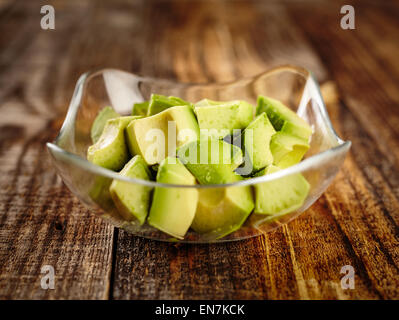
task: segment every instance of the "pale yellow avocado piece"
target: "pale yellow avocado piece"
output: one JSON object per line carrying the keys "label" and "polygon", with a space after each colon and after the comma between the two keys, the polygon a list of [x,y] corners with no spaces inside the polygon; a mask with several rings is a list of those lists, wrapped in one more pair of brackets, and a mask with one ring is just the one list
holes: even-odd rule
{"label": "pale yellow avocado piece", "polygon": [[[121,215],[127,220],[132,220],[137,219],[141,225],[144,223],[149,210],[151,187],[139,184],[140,183],[132,183],[115,179],[114,179],[110,187],[110,193],[116,207]],[[141,156],[137,155],[126,164],[119,174],[125,177],[146,180],[151,180],[151,174],[144,160]]]}
{"label": "pale yellow avocado piece", "polygon": [[[268,165],[273,163],[273,157],[272,153],[270,149],[270,143],[271,137],[275,134],[275,130],[267,117],[266,113],[262,113],[254,119],[248,126],[244,131],[241,137],[244,148],[245,154],[245,160],[251,170],[247,170],[246,175],[260,170]],[[244,171],[239,173],[244,174]]]}
{"label": "pale yellow avocado piece", "polygon": [[213,105],[218,105],[224,104],[228,103],[225,101],[218,101],[207,99],[202,99],[194,104],[194,107],[208,106]]}
{"label": "pale yellow avocado piece", "polygon": [[211,138],[207,139],[205,138],[200,140],[194,141],[186,144],[177,150],[178,157],[201,184],[220,184],[232,182],[236,175],[233,171],[241,164],[243,159],[242,150],[238,147],[221,140]]}
{"label": "pale yellow avocado piece", "polygon": [[201,100],[194,106],[194,110],[197,117],[199,126],[201,131],[201,136],[206,137],[210,137],[218,139],[224,138],[226,136],[234,133],[234,129],[244,129],[249,125],[253,118],[253,113],[254,107],[250,104],[244,101],[234,100],[236,101],[231,101],[220,104],[216,101],[206,100]]}
{"label": "pale yellow avocado piece", "polygon": [[97,142],[101,135],[106,124],[106,123],[109,119],[113,119],[121,116],[112,108],[113,107],[107,106],[100,111],[96,117],[92,125],[91,130],[91,136],[93,144]]}
{"label": "pale yellow avocado piece", "polygon": [[[220,238],[240,228],[254,208],[251,186],[244,186],[242,187],[227,187],[204,189],[199,189],[199,199],[197,209],[191,228],[197,232],[203,234],[209,240]],[[229,144],[222,140],[212,139],[204,139],[187,144],[178,149],[178,155],[181,160],[201,184],[221,184],[237,182],[244,179],[233,171],[242,160],[242,152],[239,147]],[[217,157],[212,159],[216,151]]]}
{"label": "pale yellow avocado piece", "polygon": [[[193,230],[199,233],[209,235],[216,239],[238,230],[245,221],[254,208],[254,203],[251,186],[243,186],[241,187],[230,187],[203,189],[199,189],[199,197],[197,209],[194,220],[191,226]],[[235,177],[237,181],[243,179],[238,176]]]}
{"label": "pale yellow avocado piece", "polygon": [[111,197],[109,190],[110,184],[112,183],[112,179],[102,176],[99,175],[95,177],[91,183],[91,186],[88,193],[89,197],[103,209],[109,211],[110,211],[114,208],[114,204]]}
{"label": "pale yellow avocado piece", "polygon": [[[278,216],[284,215],[299,209],[303,204],[307,197],[311,186],[301,173],[296,173],[278,179],[266,182],[258,183],[254,184],[256,202],[254,212],[260,214]],[[256,176],[260,176],[274,173],[281,170],[278,166],[270,165],[265,169],[261,170]]]}
{"label": "pale yellow avocado piece", "polygon": [[273,155],[273,164],[283,169],[293,165],[300,162],[310,147],[307,141],[292,135],[282,132],[278,132],[272,136],[270,144],[270,149]]}
{"label": "pale yellow avocado piece", "polygon": [[130,155],[126,145],[124,129],[132,120],[142,118],[139,116],[126,116],[108,120],[100,137],[97,142],[88,148],[87,155],[88,161],[105,168],[116,171],[119,171],[129,159]]}
{"label": "pale yellow avocado piece", "polygon": [[171,107],[155,115],[132,121],[126,129],[127,141],[129,149],[132,154],[138,154],[142,156],[148,165],[153,165],[159,163],[168,156],[174,156],[177,147],[179,147],[188,142],[197,140],[199,136],[199,128],[192,107],[187,106],[179,106]]}
{"label": "pale yellow avocado piece", "polygon": [[[148,219],[148,224],[170,235],[179,239],[183,239],[193,221],[198,201],[198,190],[193,188],[155,187],[152,203]],[[177,158],[168,157],[160,163],[157,175],[157,182],[169,184],[191,185],[195,185],[196,181],[194,177]]]}

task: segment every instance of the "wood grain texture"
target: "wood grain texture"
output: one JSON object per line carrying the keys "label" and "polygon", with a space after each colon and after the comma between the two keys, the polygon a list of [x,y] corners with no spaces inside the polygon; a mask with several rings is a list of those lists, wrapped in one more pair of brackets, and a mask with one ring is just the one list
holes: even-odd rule
{"label": "wood grain texture", "polygon": [[[341,1],[321,5],[311,1],[288,5],[280,2],[244,1],[115,1],[111,2],[83,1],[50,1],[56,9],[56,31],[40,30],[40,1],[14,2],[2,0],[0,4],[0,298],[93,299],[399,299],[399,126],[398,63],[399,7],[394,4],[383,6],[354,1],[357,30],[342,30],[339,26]],[[299,64],[312,69],[321,82],[331,118],[340,135],[354,144],[343,168],[326,193],[298,219],[264,236],[234,243],[205,245],[174,245],[141,239],[107,225],[90,212],[67,190],[51,167],[44,144],[53,138],[62,123],[75,82],[81,73],[93,68],[115,67],[146,75],[192,82],[225,81],[256,74],[268,68],[283,63]],[[41,290],[40,285],[40,267],[45,264],[54,265],[56,273],[55,290]],[[342,290],[340,268],[352,264],[356,273],[355,290]]]}

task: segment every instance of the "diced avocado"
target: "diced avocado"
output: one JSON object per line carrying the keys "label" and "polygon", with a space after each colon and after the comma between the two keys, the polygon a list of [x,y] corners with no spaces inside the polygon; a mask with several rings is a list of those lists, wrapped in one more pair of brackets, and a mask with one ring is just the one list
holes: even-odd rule
{"label": "diced avocado", "polygon": [[167,96],[156,94],[152,94],[149,103],[148,111],[147,115],[150,116],[154,115],[163,111],[171,107],[177,106],[190,105],[192,105],[190,103],[180,98],[172,96],[167,97]]}
{"label": "diced avocado", "polygon": [[[132,220],[136,218],[142,226],[144,223],[149,210],[151,187],[146,186],[135,183],[136,184],[114,179],[110,187],[110,193],[116,207],[121,215],[127,220]],[[126,177],[147,180],[151,180],[151,174],[142,156],[136,155],[126,164],[119,174]]]}
{"label": "diced avocado", "polygon": [[199,128],[192,109],[190,106],[176,106],[168,109],[155,115],[132,121],[126,129],[127,142],[129,149],[132,154],[138,154],[142,156],[148,165],[153,165],[159,163],[168,156],[174,156],[176,148],[190,141],[197,140],[199,136]]}
{"label": "diced avocado", "polygon": [[225,142],[221,140],[211,138],[209,139],[202,139],[185,144],[177,150],[178,157],[186,166],[201,184],[217,184],[228,183],[234,180],[235,173],[233,172],[242,162],[242,152],[240,148],[231,144]]}
{"label": "diced avocado", "polygon": [[216,101],[208,99],[202,99],[194,104],[194,107],[208,106],[213,105],[219,105],[229,103],[225,101]]}
{"label": "diced avocado", "polygon": [[202,136],[209,136],[218,139],[220,139],[229,134],[233,134],[233,129],[244,129],[253,120],[253,106],[245,101],[240,101],[231,101],[224,104],[198,105],[194,106],[195,111]]}
{"label": "diced avocado", "polygon": [[295,136],[282,132],[278,132],[272,136],[270,144],[270,148],[273,155],[274,160],[273,164],[281,168],[285,168],[293,165],[301,161],[301,160],[309,148],[309,144],[304,140]]}
{"label": "diced avocado", "polygon": [[100,111],[96,117],[92,125],[91,130],[91,137],[93,144],[97,142],[101,135],[106,124],[106,123],[109,119],[113,119],[121,116],[112,108],[113,107],[107,106]]}
{"label": "diced avocado", "polygon": [[[251,186],[244,186],[242,187],[228,187],[204,189],[199,189],[199,197],[197,209],[191,228],[195,231],[202,234],[206,234],[208,238],[217,239],[225,236],[239,229],[254,208],[254,204]],[[237,181],[243,179],[237,175],[233,178]]]}
{"label": "diced avocado", "polygon": [[[256,202],[255,203],[255,213],[268,215],[279,216],[292,212],[300,208],[303,204],[309,192],[310,186],[306,179],[299,173],[285,176],[276,180],[254,184]],[[265,169],[261,170],[257,175],[258,176],[269,174],[282,170],[272,164]]]}
{"label": "diced avocado", "polygon": [[246,172],[246,175],[260,170],[273,163],[273,157],[272,153],[270,149],[270,142],[271,138],[275,133],[275,131],[266,114],[267,113],[261,113],[252,121],[244,131],[241,137],[245,156],[245,162],[248,162],[251,167],[248,167],[251,171]]}
{"label": "diced avocado", "polygon": [[146,116],[147,116],[149,105],[149,101],[145,101],[140,103],[135,103],[133,106],[132,111],[132,115],[134,116],[136,115],[145,117]]}
{"label": "diced avocado", "polygon": [[[183,239],[194,218],[198,200],[198,190],[193,188],[155,187],[152,203],[148,219],[148,223],[152,226],[170,235],[179,239]],[[162,161],[159,167],[157,175],[157,182],[170,184],[191,185],[196,184],[195,178],[192,175],[177,158],[168,157]]]}
{"label": "diced avocado", "polygon": [[262,112],[266,112],[269,119],[273,125],[276,131],[279,131],[294,135],[307,141],[308,141],[312,133],[311,128],[307,122],[301,118],[294,112],[286,106],[279,101],[274,99],[263,96],[259,96],[257,103],[257,115],[261,114]]}
{"label": "diced avocado", "polygon": [[125,141],[124,129],[132,120],[140,118],[139,116],[127,116],[108,120],[98,141],[93,145],[88,148],[87,155],[87,159],[91,162],[102,167],[115,171],[119,171],[129,159],[129,153]]}
{"label": "diced avocado", "polygon": [[94,179],[91,185],[91,187],[88,193],[90,198],[95,202],[103,209],[109,211],[113,210],[113,203],[109,190],[110,184],[111,186],[112,179],[103,176],[97,175]]}

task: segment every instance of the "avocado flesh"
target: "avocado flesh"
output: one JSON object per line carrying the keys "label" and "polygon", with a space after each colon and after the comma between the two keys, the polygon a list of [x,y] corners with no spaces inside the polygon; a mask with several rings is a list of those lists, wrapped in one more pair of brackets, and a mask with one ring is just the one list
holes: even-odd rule
{"label": "avocado flesh", "polygon": [[135,103],[133,106],[132,111],[132,115],[134,116],[136,115],[145,117],[146,116],[147,116],[149,105],[149,101],[145,101],[140,103]]}
{"label": "avocado flesh", "polygon": [[[252,195],[251,187],[246,186],[244,187],[227,187],[204,189],[199,189],[199,200],[192,227],[194,231],[203,234],[210,239],[217,239],[237,230],[244,223],[254,206]],[[238,147],[227,143],[222,140],[212,139],[202,139],[197,141],[186,144],[177,151],[179,157],[190,171],[201,184],[217,184],[232,183],[243,179],[233,171],[242,160],[242,150]],[[219,156],[211,159],[214,154]]]}
{"label": "avocado flesh", "polygon": [[247,173],[255,172],[273,163],[273,155],[270,149],[270,141],[273,135],[276,133],[265,112],[263,112],[254,119],[243,132],[242,137],[243,143],[242,141],[245,157],[245,162],[249,162],[252,167],[252,171]]}
{"label": "avocado flesh", "polygon": [[[152,226],[170,235],[179,239],[183,239],[194,218],[198,200],[198,189],[190,188],[155,187],[152,203],[148,219],[148,223]],[[157,182],[171,184],[196,185],[195,179],[192,175],[179,160],[179,159],[168,157],[160,163],[157,175]]]}
{"label": "avocado flesh", "polygon": [[172,96],[167,97],[167,96],[156,94],[152,94],[149,103],[148,109],[147,116],[151,116],[161,112],[171,107],[177,106],[190,105],[192,105],[190,103],[180,98]]}
{"label": "avocado flesh", "polygon": [[[255,193],[255,213],[267,215],[280,216],[294,211],[300,208],[303,204],[309,192],[310,186],[306,179],[299,173],[290,175],[268,182],[258,183],[254,185]],[[256,176],[260,176],[273,173],[282,170],[272,164],[265,169],[261,170]]]}
{"label": "avocado flesh", "polygon": [[112,182],[112,179],[102,176],[99,175],[95,177],[91,187],[88,193],[90,198],[99,205],[102,209],[111,211],[113,208],[113,203],[109,190],[109,188]]}
{"label": "avocado flesh", "polygon": [[301,118],[294,112],[286,106],[279,101],[268,97],[263,96],[259,96],[257,103],[257,109],[256,114],[258,115],[265,112],[276,131],[279,131],[296,136],[305,140],[305,141],[309,141],[312,131],[310,127],[306,121]]}
{"label": "avocado flesh", "polygon": [[[131,154],[137,154],[142,156],[148,165],[153,165],[161,162],[167,156],[173,156],[177,148],[190,141],[197,140],[199,136],[199,128],[192,109],[190,106],[176,106],[152,116],[132,121],[126,129],[127,144]],[[176,128],[176,138],[168,134],[169,130],[168,126],[172,124],[173,121]]]}
{"label": "avocado flesh", "polygon": [[[239,229],[249,216],[254,207],[252,191],[250,186],[244,186],[242,187],[228,187],[204,189],[199,189],[199,197],[197,209],[193,222],[191,226],[193,230],[211,239],[217,239],[225,236]],[[236,175],[233,179],[236,181],[243,179]]]}
{"label": "avocado flesh", "polygon": [[270,144],[270,149],[273,155],[274,161],[272,163],[280,168],[286,168],[300,162],[305,154],[308,150],[310,146],[305,140],[299,138],[283,132],[278,132],[272,136]]}
{"label": "avocado flesh", "polygon": [[[144,223],[149,210],[151,187],[146,186],[114,179],[110,187],[110,193],[116,207],[123,218],[127,220],[132,220],[137,219],[141,225]],[[142,156],[136,155],[126,164],[119,174],[125,177],[146,180],[151,180],[151,174]]]}
{"label": "avocado flesh", "polygon": [[91,130],[91,137],[93,144],[97,142],[101,135],[106,124],[106,123],[109,119],[113,119],[121,116],[112,108],[113,107],[107,106],[100,111],[96,117],[92,125]]}
{"label": "avocado flesh", "polygon": [[206,106],[215,105],[219,105],[229,103],[225,101],[216,101],[208,99],[202,99],[194,104],[194,108],[197,107]]}
{"label": "avocado flesh", "polygon": [[200,105],[195,105],[194,109],[202,135],[205,137],[209,136],[213,138],[220,139],[227,135],[232,134],[234,129],[243,129],[249,125],[253,118],[253,106],[245,101],[237,101],[224,102],[224,104]]}
{"label": "avocado flesh", "polygon": [[129,159],[129,152],[126,146],[124,130],[127,125],[133,120],[140,118],[139,116],[127,116],[108,120],[100,137],[96,143],[88,148],[87,155],[88,161],[100,166],[111,170],[118,171],[122,168]]}
{"label": "avocado flesh", "polygon": [[185,144],[177,150],[178,157],[201,184],[217,184],[228,183],[234,180],[237,175],[233,172],[242,162],[242,152],[240,148],[231,144],[225,142],[221,140],[211,138],[209,139],[202,139]]}

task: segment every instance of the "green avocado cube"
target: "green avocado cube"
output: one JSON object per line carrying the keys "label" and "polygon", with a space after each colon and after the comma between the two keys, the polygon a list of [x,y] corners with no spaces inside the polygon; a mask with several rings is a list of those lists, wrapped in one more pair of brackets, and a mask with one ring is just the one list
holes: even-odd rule
{"label": "green avocado cube", "polygon": [[105,168],[116,171],[119,171],[129,159],[130,155],[125,140],[125,127],[133,120],[141,118],[137,116],[127,116],[108,120],[100,137],[97,142],[88,148],[87,155],[88,161]]}
{"label": "green avocado cube", "polygon": [[96,117],[92,125],[91,130],[91,138],[93,143],[96,143],[100,137],[106,124],[106,123],[109,119],[113,119],[121,116],[112,108],[113,107],[107,106],[100,111]]}
{"label": "green avocado cube", "polygon": [[234,171],[242,162],[243,158],[241,149],[238,147],[221,140],[211,138],[209,139],[202,139],[185,144],[177,150],[178,157],[182,162],[196,178],[201,184],[219,184],[228,183],[234,181],[236,174]]}
{"label": "green avocado cube", "polygon": [[145,101],[140,103],[135,103],[133,106],[132,111],[132,115],[135,116],[135,115],[139,116],[143,116],[143,117],[147,116],[149,105],[149,101]]}
{"label": "green avocado cube", "polygon": [[[193,188],[155,187],[152,203],[148,219],[148,224],[170,235],[179,239],[183,239],[193,221],[198,201],[198,190]],[[191,185],[197,184],[193,176],[177,158],[168,157],[160,163],[157,175],[157,182],[168,184]]]}
{"label": "green avocado cube", "polygon": [[[132,220],[137,219],[141,225],[144,223],[149,210],[151,187],[139,184],[140,183],[132,183],[120,180],[114,179],[111,184],[110,189],[110,193],[115,205],[122,217],[123,217],[127,220]],[[142,156],[136,155],[129,161],[119,173],[121,175],[125,177],[146,180],[151,180],[151,174]]]}
{"label": "green avocado cube", "polygon": [[233,134],[235,130],[243,129],[249,125],[253,118],[253,111],[254,107],[250,104],[244,101],[239,101],[237,100],[224,103],[225,104],[215,104],[218,102],[210,102],[214,104],[206,105],[202,103],[194,105],[194,109],[201,132],[201,136],[206,137],[210,137],[220,139],[230,134]]}
{"label": "green avocado cube", "polygon": [[259,96],[257,103],[257,109],[256,114],[258,115],[265,111],[276,131],[279,131],[296,136],[305,140],[308,141],[312,133],[312,129],[306,121],[301,118],[294,112],[278,100],[263,96]]}
{"label": "green avocado cube", "polygon": [[[239,229],[246,220],[254,208],[254,203],[252,191],[250,186],[239,186],[237,187],[224,187],[204,189],[199,189],[199,198],[196,213],[193,222],[191,226],[193,230],[211,239],[219,239]],[[244,179],[237,175],[232,175],[230,182],[240,181]]]}
{"label": "green avocado cube", "polygon": [[270,149],[273,155],[273,164],[281,168],[286,168],[300,162],[303,157],[309,148],[309,144],[304,140],[293,135],[282,132],[278,132],[272,136],[270,144]]}
{"label": "green avocado cube", "polygon": [[181,106],[186,105],[190,106],[192,105],[188,102],[180,98],[172,96],[167,97],[167,96],[156,94],[152,94],[149,103],[148,111],[147,116],[151,116],[161,112],[171,107],[177,106]]}
{"label": "green avocado cube", "polygon": [[174,156],[177,148],[188,142],[199,139],[199,128],[193,111],[191,107],[187,106],[178,106],[169,108],[155,115],[133,121],[127,126],[126,131],[127,143],[131,154],[138,154],[142,156],[148,165],[154,165],[159,163],[168,156]]}
{"label": "green avocado cube", "polygon": [[208,99],[202,99],[194,104],[194,108],[197,107],[205,106],[218,105],[222,105],[227,103],[229,102],[223,101],[216,101]]}
{"label": "green avocado cube", "polygon": [[[309,184],[302,174],[297,173],[274,180],[266,182],[258,183],[254,185],[256,202],[255,203],[255,208],[254,212],[258,214],[277,216],[285,215],[298,209],[302,206],[308,195],[310,188]],[[271,165],[257,173],[257,176],[267,175],[282,170],[278,166]]]}
{"label": "green avocado cube", "polygon": [[[199,190],[199,198],[196,213],[191,227],[198,233],[204,234],[211,239],[217,239],[237,230],[245,221],[254,207],[254,203],[250,185],[242,187],[219,187]],[[179,148],[177,152],[179,157],[189,170],[201,184],[221,184],[237,182],[244,179],[233,171],[242,161],[242,152],[240,148],[221,140],[210,138],[191,142]]]}
{"label": "green avocado cube", "polygon": [[88,192],[89,197],[99,206],[106,211],[110,211],[114,208],[114,204],[110,195],[109,188],[112,182],[112,179],[100,175],[96,175],[92,182],[90,188]]}
{"label": "green avocado cube", "polygon": [[270,142],[272,137],[275,133],[275,131],[266,114],[267,113],[261,113],[247,126],[242,135],[235,139],[235,144],[237,140],[242,139],[242,144],[243,146],[246,172],[240,171],[241,174],[247,175],[260,170],[273,163],[273,155],[270,149]]}

